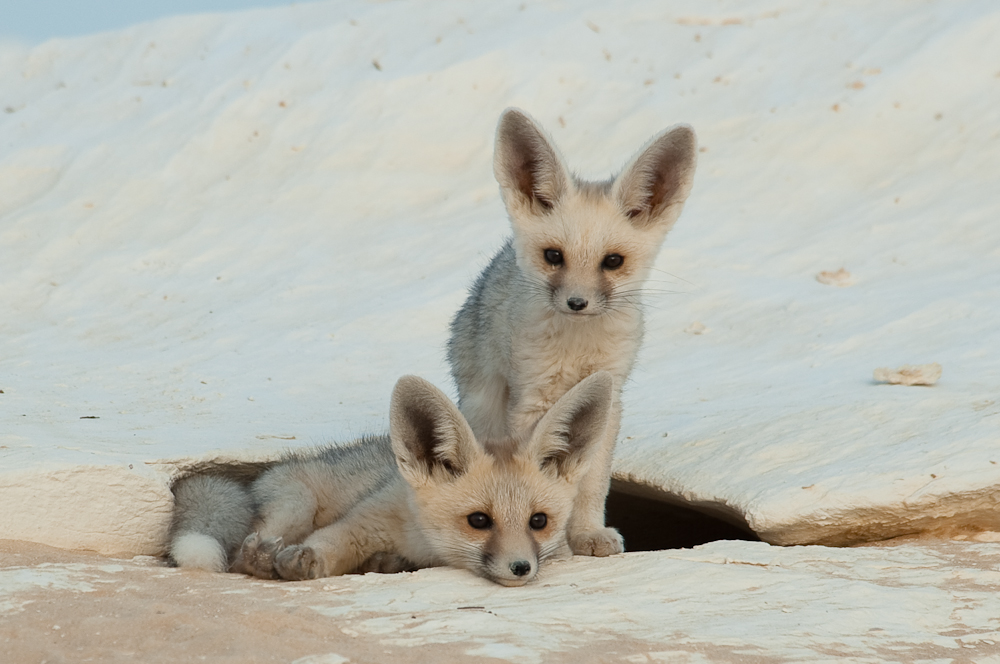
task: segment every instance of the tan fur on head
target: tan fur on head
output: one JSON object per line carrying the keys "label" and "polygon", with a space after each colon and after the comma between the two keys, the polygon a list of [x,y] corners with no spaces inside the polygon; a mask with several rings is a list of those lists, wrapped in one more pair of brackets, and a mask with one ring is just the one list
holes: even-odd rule
{"label": "tan fur on head", "polygon": [[[645,281],[664,237],[678,218],[692,187],[697,151],[693,129],[681,124],[656,136],[632,158],[618,178],[605,182],[590,182],[574,179],[540,126],[519,109],[507,109],[501,117],[497,132],[494,168],[514,232],[514,242],[519,266],[524,273],[539,279],[535,290],[546,294],[554,311],[582,318],[629,306]],[[546,258],[546,250],[559,250],[563,262],[554,264]],[[610,256],[621,256],[621,266],[610,268],[603,262]],[[568,307],[570,299],[578,303]]]}
{"label": "tan fur on head", "polygon": [[697,157],[697,141],[693,128],[682,124],[666,129],[654,137],[631,159],[618,177],[606,182],[586,182],[573,177],[553,144],[541,126],[521,109],[507,108],[498,122],[494,156],[494,174],[501,187],[504,201],[512,217],[548,214],[573,194],[592,199],[607,197],[614,202],[622,215],[637,228],[658,225],[665,234],[681,211],[672,209],[684,204],[691,190]]}

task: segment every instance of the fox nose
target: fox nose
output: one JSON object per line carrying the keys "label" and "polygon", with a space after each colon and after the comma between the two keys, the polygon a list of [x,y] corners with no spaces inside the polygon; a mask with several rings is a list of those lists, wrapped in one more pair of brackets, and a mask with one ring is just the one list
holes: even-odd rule
{"label": "fox nose", "polygon": [[581,311],[587,307],[588,301],[582,298],[578,297],[572,297],[567,300],[567,305],[571,310],[576,311]]}
{"label": "fox nose", "polygon": [[531,570],[531,564],[527,561],[515,561],[509,565],[510,570],[515,576],[520,577],[527,575]]}

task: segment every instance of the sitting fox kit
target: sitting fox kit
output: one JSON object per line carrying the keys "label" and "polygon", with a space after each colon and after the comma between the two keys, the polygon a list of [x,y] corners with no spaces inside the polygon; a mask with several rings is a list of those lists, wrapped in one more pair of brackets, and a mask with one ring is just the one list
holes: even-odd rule
{"label": "sitting fox kit", "polygon": [[595,459],[609,457],[607,429],[611,417],[614,383],[610,374],[596,373],[569,391],[544,415],[528,441],[496,441],[487,449],[478,441],[458,408],[432,384],[411,375],[399,380],[392,395],[389,436],[366,439],[344,447],[330,447],[310,455],[294,455],[265,471],[248,487],[226,478],[202,475],[187,477],[175,485],[175,506],[170,538],[170,557],[177,566],[246,573],[262,578],[311,579],[360,571],[392,571],[442,565],[456,566],[506,586],[519,586],[533,579],[544,561],[570,555],[566,531],[578,485]]}
{"label": "sitting fox kit", "polygon": [[604,505],[609,487],[611,461],[620,421],[620,391],[633,366],[644,330],[639,294],[666,234],[677,219],[691,189],[696,159],[696,139],[691,127],[680,125],[655,136],[614,179],[602,182],[582,181],[571,174],[541,128],[525,114],[510,108],[499,119],[493,167],[514,233],[480,276],[452,323],[448,357],[459,392],[459,407],[479,440],[527,439],[544,414],[576,383],[597,371],[608,371],[615,381],[611,419],[591,470],[580,486],[568,528],[569,543],[575,554],[604,556],[624,551],[619,532],[604,525]]}

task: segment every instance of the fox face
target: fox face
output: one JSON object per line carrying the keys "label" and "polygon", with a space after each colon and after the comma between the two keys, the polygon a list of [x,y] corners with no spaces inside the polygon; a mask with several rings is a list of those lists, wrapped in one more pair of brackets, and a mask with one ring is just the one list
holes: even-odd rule
{"label": "fox face", "polygon": [[464,417],[446,396],[424,380],[412,376],[401,379],[394,392],[390,416],[390,436],[400,472],[411,488],[421,529],[441,560],[506,586],[519,586],[533,580],[544,561],[570,555],[566,529],[579,482],[604,437],[612,404],[613,380],[608,372],[597,372],[575,386],[552,407],[526,442],[509,441],[484,447],[475,438]]}
{"label": "fox face", "polygon": [[677,219],[691,188],[697,152],[695,134],[689,126],[677,126],[656,136],[629,163],[618,177],[604,182],[587,182],[572,176],[539,125],[522,112],[511,108],[502,115],[497,132],[494,169],[511,222],[518,265],[538,297],[553,311],[580,320],[634,306],[664,237]]}
{"label": "fox face", "polygon": [[486,454],[476,460],[467,471],[452,479],[445,477],[413,488],[424,531],[430,534],[435,548],[449,565],[464,568],[506,586],[521,586],[535,577],[541,564],[547,559],[565,557],[569,554],[565,532],[576,487],[565,479],[546,476],[535,463],[526,458],[496,457]]}

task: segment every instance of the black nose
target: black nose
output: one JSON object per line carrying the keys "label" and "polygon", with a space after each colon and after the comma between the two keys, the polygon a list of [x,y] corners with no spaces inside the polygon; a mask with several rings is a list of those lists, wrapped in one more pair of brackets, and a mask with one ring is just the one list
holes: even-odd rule
{"label": "black nose", "polygon": [[567,300],[567,305],[571,310],[576,311],[580,311],[586,308],[588,304],[588,301],[582,298],[578,297],[572,297]]}
{"label": "black nose", "polygon": [[527,575],[531,570],[531,564],[526,561],[515,561],[509,565],[511,571],[514,575],[519,577]]}

